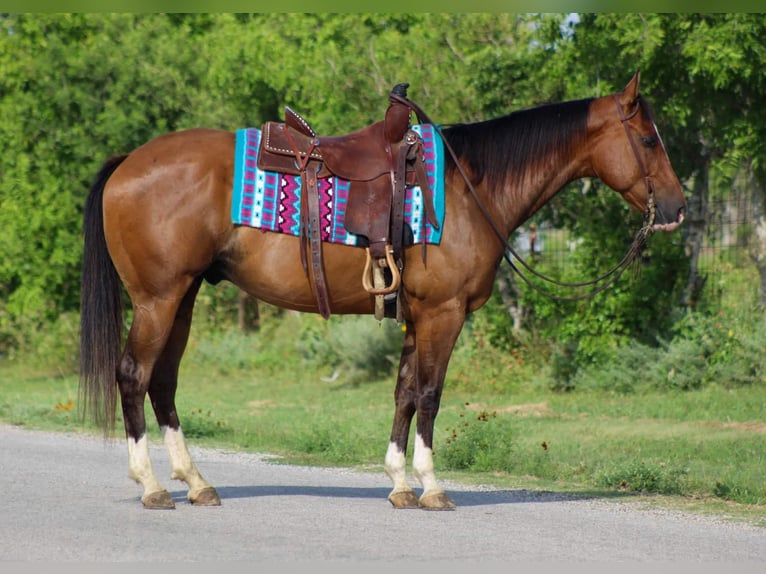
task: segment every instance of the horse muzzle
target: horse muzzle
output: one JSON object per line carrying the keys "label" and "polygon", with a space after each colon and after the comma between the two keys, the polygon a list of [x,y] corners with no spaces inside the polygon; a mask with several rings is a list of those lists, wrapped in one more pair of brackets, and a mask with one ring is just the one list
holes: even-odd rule
{"label": "horse muzzle", "polygon": [[681,207],[678,211],[676,215],[676,219],[661,223],[656,223],[652,224],[651,229],[654,232],[659,231],[663,231],[668,233],[673,231],[679,227],[683,223],[685,216],[685,208]]}

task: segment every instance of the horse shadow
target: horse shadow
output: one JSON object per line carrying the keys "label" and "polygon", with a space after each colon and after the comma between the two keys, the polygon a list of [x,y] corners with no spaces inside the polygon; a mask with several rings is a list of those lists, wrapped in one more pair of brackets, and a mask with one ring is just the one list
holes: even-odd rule
{"label": "horse shadow", "polygon": [[[254,485],[252,486],[221,486],[216,489],[222,501],[248,498],[271,497],[289,497],[302,496],[328,498],[336,498],[386,500],[390,492],[390,488],[366,487],[271,485]],[[612,498],[616,494],[601,492],[565,492],[537,491],[520,489],[460,490],[451,489],[447,492],[457,507],[473,507],[528,503],[543,503],[577,501],[599,498]],[[170,492],[175,502],[182,503],[186,500],[186,491]]]}

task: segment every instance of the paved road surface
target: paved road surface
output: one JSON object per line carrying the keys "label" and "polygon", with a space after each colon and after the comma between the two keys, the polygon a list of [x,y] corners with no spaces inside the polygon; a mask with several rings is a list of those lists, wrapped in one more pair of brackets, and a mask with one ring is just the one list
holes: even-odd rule
{"label": "paved road surface", "polygon": [[[397,561],[453,564],[476,561],[593,563],[600,562],[735,562],[761,566],[766,560],[766,529],[680,514],[641,509],[632,504],[593,500],[568,500],[560,495],[448,485],[458,509],[450,513],[392,509],[386,499],[391,486],[385,474],[277,465],[262,456],[191,449],[202,472],[217,488],[224,504],[217,508],[194,508],[187,503],[181,483],[165,480],[178,506],[174,511],[143,510],[138,486],[127,478],[127,455],[123,441],[104,442],[101,438],[28,431],[0,424],[0,561],[112,562],[217,561],[315,561],[386,563]],[[164,449],[154,446],[151,451],[158,477],[170,477]]]}

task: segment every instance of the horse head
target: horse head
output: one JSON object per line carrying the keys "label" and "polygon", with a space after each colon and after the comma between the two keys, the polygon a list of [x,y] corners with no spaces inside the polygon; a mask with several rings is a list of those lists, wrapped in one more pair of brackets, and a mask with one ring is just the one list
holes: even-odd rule
{"label": "horse head", "polygon": [[672,167],[662,140],[654,121],[650,106],[639,93],[639,72],[636,73],[623,91],[593,101],[590,112],[588,129],[595,144],[592,148],[591,159],[594,171],[603,182],[620,193],[629,204],[647,215],[647,223],[654,230],[672,231],[683,221],[686,203],[681,185]]}

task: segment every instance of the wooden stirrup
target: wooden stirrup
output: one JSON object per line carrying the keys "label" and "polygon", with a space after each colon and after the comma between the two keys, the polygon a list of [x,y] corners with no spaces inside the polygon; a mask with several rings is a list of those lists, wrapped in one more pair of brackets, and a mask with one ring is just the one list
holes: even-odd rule
{"label": "wooden stirrup", "polygon": [[392,283],[387,287],[377,288],[371,283],[372,271],[372,257],[369,248],[366,249],[366,261],[362,279],[363,286],[367,292],[373,295],[385,295],[395,292],[399,287],[401,278],[399,270],[393,258],[391,245],[386,245],[385,251],[386,255],[386,262],[392,274]]}

